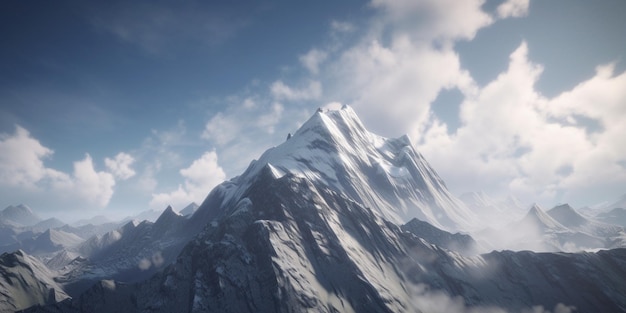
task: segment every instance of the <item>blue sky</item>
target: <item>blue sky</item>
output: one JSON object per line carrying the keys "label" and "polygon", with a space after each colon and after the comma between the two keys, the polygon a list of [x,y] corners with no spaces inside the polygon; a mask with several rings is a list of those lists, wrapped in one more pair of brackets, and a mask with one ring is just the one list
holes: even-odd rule
{"label": "blue sky", "polygon": [[372,131],[392,138],[406,133],[456,194],[480,189],[497,198],[511,193],[524,201],[551,205],[567,201],[578,207],[611,200],[626,192],[626,150],[622,134],[626,133],[626,5],[622,0],[582,1],[389,0],[300,2],[288,1],[106,1],[9,1],[0,5],[0,207],[24,202],[42,214],[70,218],[100,214],[128,215],[151,208],[160,210],[169,203],[178,209],[192,201],[201,202],[215,184],[241,173],[250,161],[271,146],[279,144],[319,107],[335,102],[351,104]]}

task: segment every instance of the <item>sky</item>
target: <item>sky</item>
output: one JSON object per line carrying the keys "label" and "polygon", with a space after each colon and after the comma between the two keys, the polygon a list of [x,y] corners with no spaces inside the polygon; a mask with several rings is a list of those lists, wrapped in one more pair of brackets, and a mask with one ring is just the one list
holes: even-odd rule
{"label": "sky", "polygon": [[214,186],[239,174],[266,149],[279,144],[318,108],[335,103],[350,104],[370,131],[390,138],[407,134],[455,194],[480,190],[494,198],[513,195],[528,204],[536,202],[548,208],[563,202],[579,208],[613,200],[626,193],[626,20],[626,3],[622,0],[583,1],[579,0],[497,0],[245,1],[7,1],[0,4],[0,207],[24,203],[43,216],[55,216],[68,220],[96,215],[127,216],[149,209],[163,209],[170,204],[178,211],[191,202],[201,203]]}

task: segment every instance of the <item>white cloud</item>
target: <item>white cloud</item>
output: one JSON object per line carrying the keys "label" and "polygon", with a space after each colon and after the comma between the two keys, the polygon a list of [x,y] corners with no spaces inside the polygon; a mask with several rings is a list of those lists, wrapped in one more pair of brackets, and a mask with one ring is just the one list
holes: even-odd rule
{"label": "white cloud", "polygon": [[268,134],[273,134],[276,126],[280,121],[283,115],[284,107],[280,102],[273,102],[268,106],[255,105],[250,105],[252,100],[247,98],[240,104],[231,105],[227,111],[216,113],[206,124],[201,137],[211,141],[215,144],[221,146],[227,145],[236,139],[240,139],[241,133],[247,133],[259,131]]}
{"label": "white cloud", "polygon": [[[593,188],[626,183],[626,168],[619,164],[626,159],[626,150],[621,143],[623,134],[626,130],[626,111],[623,106],[626,101],[626,73],[616,76],[606,67],[600,68],[594,77],[552,99],[547,99],[535,90],[535,84],[541,75],[542,67],[528,60],[528,46],[524,42],[511,55],[508,70],[473,95],[468,96],[461,106],[460,116],[462,125],[454,134],[449,134],[444,124],[438,121],[432,124],[419,148],[454,188],[468,187],[504,192],[512,192],[528,200],[552,202],[571,199]],[[576,116],[599,120],[602,128],[590,131],[585,125],[571,122]]]}
{"label": "white cloud", "polygon": [[203,132],[202,138],[210,140],[219,145],[223,145],[228,143],[235,139],[239,130],[241,126],[241,123],[238,123],[235,116],[225,114],[221,112],[219,112],[211,118],[207,123]]}
{"label": "white cloud", "polygon": [[256,124],[260,129],[265,130],[266,133],[271,134],[275,133],[275,126],[280,120],[282,116],[284,110],[284,106],[277,102],[272,104],[270,111],[266,113],[259,116],[256,121]]}
{"label": "white cloud", "polygon": [[74,163],[74,169],[70,191],[75,193],[80,197],[92,204],[97,205],[104,208],[108,203],[113,194],[113,188],[115,185],[115,181],[114,176],[110,173],[102,171],[96,171],[93,165],[93,161],[90,155],[86,154],[85,159]]}
{"label": "white cloud", "polygon": [[[386,136],[397,136],[406,132],[457,193],[473,188],[500,193],[512,192],[525,200],[554,203],[584,190],[618,185],[625,182],[626,145],[619,144],[620,134],[626,133],[625,109],[626,77],[614,74],[612,65],[600,67],[595,77],[552,99],[548,99],[536,90],[535,86],[544,68],[528,60],[528,46],[523,42],[510,56],[509,68],[485,86],[478,86],[468,71],[463,68],[453,43],[462,40],[471,40],[480,29],[494,23],[494,19],[481,8],[485,1],[385,0],[372,0],[371,6],[380,10],[356,44],[346,47],[329,46],[324,50],[340,57],[336,59],[327,58],[317,66],[315,73],[325,84],[323,99],[351,104],[371,130]],[[433,114],[432,105],[442,90],[458,89],[464,98],[459,111],[460,127],[451,133],[447,125]],[[506,1],[497,10],[498,18],[520,17],[528,13],[529,1]]]}
{"label": "white cloud", "polygon": [[333,20],[330,24],[332,33],[347,33],[351,32],[355,30],[355,26],[349,22]]}
{"label": "white cloud", "polygon": [[478,30],[491,24],[493,20],[482,8],[485,0],[467,0],[463,1],[451,0],[372,0],[371,5],[382,10],[386,14],[383,18],[387,24],[392,26],[396,29],[409,29],[416,39],[430,41],[430,40],[445,41],[474,38]]}
{"label": "white cloud", "polygon": [[226,176],[222,168],[218,163],[218,157],[216,151],[210,151],[205,153],[188,167],[180,170],[180,173],[185,179],[184,185],[179,185],[177,189],[168,193],[163,193],[153,194],[150,206],[155,209],[162,209],[170,205],[179,210],[183,208],[191,202],[201,203],[211,190],[217,185],[225,180]]}
{"label": "white cloud", "polygon": [[300,56],[299,59],[301,63],[310,73],[315,74],[319,73],[319,67],[321,63],[325,61],[328,56],[327,52],[317,49],[312,49],[305,54]]}
{"label": "white cloud", "polygon": [[389,136],[408,133],[417,141],[431,120],[430,105],[444,89],[458,88],[464,93],[472,93],[476,89],[471,75],[462,68],[459,56],[454,50],[454,42],[460,40],[471,40],[480,29],[493,23],[493,19],[482,10],[483,0],[460,1],[450,0],[372,0],[369,5],[379,10],[360,39],[353,46],[335,51],[336,47],[329,47],[333,54],[341,56],[336,60],[326,60],[320,68],[321,76],[331,81],[324,83],[327,100],[351,104],[373,131]]}
{"label": "white cloud", "polygon": [[527,16],[529,8],[530,0],[508,0],[504,2],[497,7],[497,13],[499,18],[520,17]]}
{"label": "white cloud", "polygon": [[473,85],[472,79],[466,71],[462,70],[458,55],[451,49],[436,49],[426,43],[413,41],[407,36],[396,36],[387,47],[377,40],[362,43],[344,52],[341,59],[333,66],[331,75],[333,83],[327,84],[334,88],[328,92],[345,103],[350,103],[372,129],[384,135],[394,135],[408,133],[417,134],[430,118],[430,103],[435,100],[441,89],[457,87],[470,92]]}
{"label": "white cloud", "polygon": [[278,100],[297,101],[314,100],[319,98],[322,94],[322,90],[321,83],[318,81],[311,80],[304,86],[300,88],[290,87],[281,81],[280,80],[273,83],[270,88],[271,93],[274,98]]}
{"label": "white cloud", "polygon": [[11,135],[5,134],[0,134],[0,184],[16,186],[21,186],[33,188],[36,183],[46,178],[53,178],[59,176],[63,173],[44,167],[43,159],[50,157],[54,152],[50,149],[45,147],[37,140],[31,137],[29,132],[20,126],[16,126],[15,134]]}
{"label": "white cloud", "polygon": [[[236,175],[243,171],[252,158],[258,157],[264,150],[279,143],[286,138],[288,132],[293,131],[309,116],[309,112],[298,104],[285,105],[285,103],[276,99],[272,99],[271,95],[263,96],[262,91],[253,94],[233,95],[220,102],[227,103],[226,109],[213,115],[208,121],[201,137],[217,147],[221,158],[229,161],[224,163],[226,172],[230,175]],[[278,132],[284,132],[283,136],[274,134]],[[268,89],[263,90],[266,94]]]}
{"label": "white cloud", "polygon": [[105,164],[111,173],[115,175],[115,177],[124,180],[128,179],[134,176],[136,173],[131,167],[132,163],[134,162],[134,158],[130,155],[126,153],[121,152],[116,155],[114,159],[105,158]]}
{"label": "white cloud", "polygon": [[33,197],[45,197],[51,202],[62,201],[69,201],[70,209],[84,208],[92,206],[103,207],[107,205],[114,192],[115,180],[112,174],[94,169],[92,158],[87,154],[84,160],[75,162],[72,175],[45,166],[44,159],[52,155],[54,151],[42,145],[37,139],[30,136],[29,132],[20,126],[16,126],[16,131],[14,135],[0,134],[0,184],[21,191]]}
{"label": "white cloud", "polygon": [[155,176],[161,168],[161,161],[156,160],[151,163],[146,164],[138,178],[136,187],[139,191],[143,192],[147,192],[149,193],[154,191],[158,184]]}

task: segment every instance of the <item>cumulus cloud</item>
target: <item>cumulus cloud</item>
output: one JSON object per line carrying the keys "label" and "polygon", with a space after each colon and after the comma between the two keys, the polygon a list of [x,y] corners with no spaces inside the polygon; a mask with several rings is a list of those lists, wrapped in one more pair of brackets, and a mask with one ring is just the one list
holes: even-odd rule
{"label": "cumulus cloud", "polygon": [[44,146],[37,140],[31,137],[29,132],[20,126],[16,126],[16,130],[13,135],[5,134],[0,134],[0,183],[3,184],[30,187],[35,187],[36,183],[46,178],[53,178],[63,176],[63,174],[57,171],[44,167],[43,159],[50,157],[54,151]]}
{"label": "cumulus cloud", "polygon": [[126,153],[121,152],[116,155],[114,159],[105,158],[105,165],[113,175],[117,178],[124,180],[128,179],[132,177],[136,174],[134,170],[130,167],[134,161],[134,158],[130,155]]}
{"label": "cumulus cloud", "polygon": [[[479,30],[496,22],[483,8],[484,1],[436,1],[432,0],[404,1],[372,0],[370,5],[378,10],[369,26],[352,45],[315,49],[339,58],[327,57],[317,65],[315,77],[324,83],[322,99],[351,104],[370,129],[387,137],[408,133],[420,150],[441,174],[453,191],[460,192],[467,191],[468,186],[500,196],[512,193],[529,202],[581,201],[576,195],[592,193],[610,197],[619,192],[615,187],[626,182],[626,146],[620,143],[620,134],[625,133],[626,73],[616,74],[613,63],[599,67],[594,77],[551,99],[541,94],[535,87],[544,67],[528,59],[528,44],[523,42],[511,53],[508,68],[486,85],[480,87],[462,64],[454,46],[455,42],[472,39]],[[458,114],[460,126],[452,129],[435,115],[432,106],[442,91],[458,89],[463,97]],[[496,9],[496,17],[500,19],[526,16],[529,9],[529,0],[507,0]]]}
{"label": "cumulus cloud", "polygon": [[[620,143],[620,135],[625,132],[626,112],[621,104],[626,103],[626,74],[614,75],[610,67],[600,67],[594,77],[552,99],[542,96],[534,87],[542,72],[542,67],[528,60],[528,46],[523,42],[511,55],[508,69],[473,95],[467,95],[461,106],[460,115],[462,126],[453,134],[448,133],[445,123],[436,120],[429,128],[419,148],[442,174],[457,187],[467,186],[500,192],[511,192],[523,198],[535,201],[548,201],[560,198],[571,199],[576,193],[595,186],[619,183],[626,183],[626,170],[621,164],[626,158],[626,151]],[[574,120],[582,117],[597,120],[601,127],[596,130]]]}
{"label": "cumulus cloud", "polygon": [[299,88],[297,87],[291,87],[287,85],[282,81],[278,80],[271,85],[270,89],[273,97],[278,100],[299,101],[312,100],[317,99],[321,96],[322,92],[322,87],[320,82],[313,80],[309,81],[306,85]]}
{"label": "cumulus cloud", "polygon": [[411,34],[420,40],[434,40],[446,42],[461,39],[473,39],[478,30],[493,23],[492,17],[481,9],[485,0],[469,0],[465,1],[445,0],[373,0],[370,5],[383,11],[385,23],[397,29],[411,29]]}
{"label": "cumulus cloud", "polygon": [[205,153],[188,167],[180,170],[181,176],[185,178],[184,184],[178,186],[176,190],[170,192],[153,194],[150,206],[155,209],[162,209],[170,205],[175,208],[181,209],[192,202],[201,203],[211,190],[225,179],[226,175],[222,168],[218,163],[218,157],[216,151],[210,151]]}
{"label": "cumulus cloud", "polygon": [[452,49],[436,49],[427,43],[414,41],[408,36],[400,35],[393,38],[389,45],[384,45],[378,40],[362,43],[345,51],[338,63],[333,65],[332,80],[337,82],[330,85],[337,89],[330,91],[344,102],[351,104],[364,120],[367,125],[372,125],[373,130],[384,135],[416,133],[427,123],[430,117],[430,103],[435,100],[440,91],[445,88],[458,88],[469,91],[472,87],[472,80],[468,73],[461,68],[459,57]]}
{"label": "cumulus cloud", "polygon": [[499,18],[520,17],[527,16],[529,7],[530,0],[508,0],[500,4],[497,8],[497,13]]}
{"label": "cumulus cloud", "polygon": [[[94,167],[92,157],[88,154],[86,154],[85,159],[74,163],[74,169],[71,184],[71,190],[84,199],[101,207],[105,207],[108,203],[113,194],[113,188],[115,185],[115,181],[114,176],[110,173],[102,171],[96,171]],[[63,187],[68,187],[68,185],[64,185]]]}
{"label": "cumulus cloud", "polygon": [[351,104],[371,130],[387,136],[409,133],[417,142],[424,129],[432,120],[430,106],[442,90],[457,89],[470,94],[475,88],[471,75],[462,68],[459,56],[454,49],[453,43],[459,40],[471,40],[479,30],[493,23],[491,16],[481,9],[485,1],[477,0],[464,1],[434,0],[402,1],[374,0],[369,5],[378,10],[361,38],[355,41],[354,45],[339,48],[332,46],[326,48],[339,58],[333,60],[327,59],[319,71],[329,82],[324,81],[326,99]]}
{"label": "cumulus cloud", "polygon": [[87,153],[83,160],[78,161],[73,163],[73,171],[71,175],[45,166],[44,160],[53,154],[53,150],[44,146],[36,139],[32,137],[28,131],[20,126],[16,126],[16,132],[12,135],[0,134],[0,184],[9,187],[24,191],[33,196],[43,196],[52,199],[71,201],[72,209],[87,206],[105,207],[114,193],[115,179],[111,173],[95,170],[91,156]]}

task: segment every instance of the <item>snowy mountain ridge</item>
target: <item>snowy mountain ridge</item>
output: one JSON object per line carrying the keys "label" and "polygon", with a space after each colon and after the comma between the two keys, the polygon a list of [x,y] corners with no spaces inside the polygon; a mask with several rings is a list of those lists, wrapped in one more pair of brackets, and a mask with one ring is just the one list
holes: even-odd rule
{"label": "snowy mountain ridge", "polygon": [[459,200],[449,192],[445,184],[428,163],[414,148],[406,135],[395,139],[390,139],[375,135],[367,131],[352,108],[344,105],[340,110],[333,111],[320,109],[306,122],[287,141],[276,147],[269,149],[240,176],[230,181],[231,185],[221,187],[235,193],[229,198],[238,198],[247,183],[265,167],[269,166],[274,176],[278,178],[288,173],[320,183],[368,207],[375,208],[380,215],[391,221],[402,224],[414,218],[426,221],[438,227],[455,231],[476,228],[480,223],[474,214]]}

